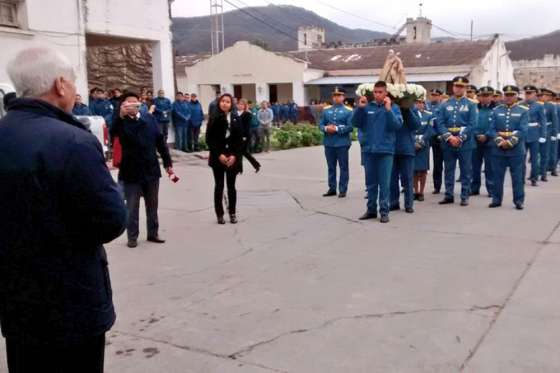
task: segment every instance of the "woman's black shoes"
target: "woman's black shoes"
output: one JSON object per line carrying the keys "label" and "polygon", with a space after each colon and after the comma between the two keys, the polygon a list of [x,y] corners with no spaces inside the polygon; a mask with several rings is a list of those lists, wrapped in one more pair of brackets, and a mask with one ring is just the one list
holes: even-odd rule
{"label": "woman's black shoes", "polygon": [[217,223],[221,225],[227,224],[226,223],[226,222],[223,216],[219,216],[218,218],[217,216]]}
{"label": "woman's black shoes", "polygon": [[233,224],[237,224],[238,222],[237,218],[235,214],[231,214],[230,217],[230,223]]}

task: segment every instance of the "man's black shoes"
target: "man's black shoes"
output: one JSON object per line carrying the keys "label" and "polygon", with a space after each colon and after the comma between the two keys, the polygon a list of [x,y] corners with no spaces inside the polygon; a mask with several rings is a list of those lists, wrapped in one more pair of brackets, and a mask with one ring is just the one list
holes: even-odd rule
{"label": "man's black shoes", "polygon": [[454,202],[454,200],[452,199],[446,198],[439,202],[440,205],[453,204]]}
{"label": "man's black shoes", "polygon": [[130,248],[134,248],[138,246],[137,240],[131,240],[133,239],[129,240],[128,241],[127,246]]}
{"label": "man's black shoes", "polygon": [[496,208],[501,207],[501,203],[493,202],[491,203],[490,203],[488,207],[491,208]]}
{"label": "man's black shoes", "polygon": [[323,197],[330,197],[335,196],[337,195],[336,191],[329,190],[327,193],[323,194]]}
{"label": "man's black shoes", "polygon": [[383,223],[387,223],[391,220],[389,220],[389,216],[387,215],[382,215],[380,219],[380,222]]}
{"label": "man's black shoes", "polygon": [[360,220],[367,220],[376,219],[377,217],[377,213],[373,213],[367,212],[358,219]]}
{"label": "man's black shoes", "polygon": [[159,236],[151,236],[153,237],[148,237],[147,241],[154,243],[162,244],[165,243],[165,240],[160,238]]}
{"label": "man's black shoes", "polygon": [[463,206],[464,207],[469,205],[469,201],[466,199],[462,199],[464,200],[461,200],[460,206]]}
{"label": "man's black shoes", "polygon": [[346,198],[347,195],[346,192],[342,192],[340,193],[339,193],[338,197],[341,198]]}
{"label": "man's black shoes", "polygon": [[523,204],[519,203],[517,203],[516,205],[515,203],[515,208],[518,210],[523,210],[524,208]]}

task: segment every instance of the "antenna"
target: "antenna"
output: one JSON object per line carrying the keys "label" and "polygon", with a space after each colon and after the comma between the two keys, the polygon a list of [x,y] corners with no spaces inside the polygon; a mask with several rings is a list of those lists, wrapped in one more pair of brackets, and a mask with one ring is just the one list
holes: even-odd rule
{"label": "antenna", "polygon": [[422,17],[422,10],[423,4],[421,1],[419,4],[419,17]]}
{"label": "antenna", "polygon": [[211,30],[211,41],[212,55],[219,54],[224,48],[224,34],[223,11],[223,0],[210,0]]}

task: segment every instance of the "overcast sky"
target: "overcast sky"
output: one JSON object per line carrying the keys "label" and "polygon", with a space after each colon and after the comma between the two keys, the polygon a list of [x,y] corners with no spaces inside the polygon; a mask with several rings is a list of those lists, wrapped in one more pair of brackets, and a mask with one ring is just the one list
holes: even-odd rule
{"label": "overcast sky", "polygon": [[[513,0],[423,0],[423,14],[432,20],[434,25],[444,29],[452,34],[434,28],[433,32],[435,36],[456,36],[466,37],[470,32],[470,21],[474,21],[474,36],[501,33],[508,39],[516,39],[550,32],[560,28],[560,0],[533,0],[529,1]],[[265,6],[271,3],[299,6],[312,11],[341,25],[351,28],[362,28],[392,33],[403,23],[406,17],[418,16],[420,0],[255,0],[228,0],[241,7],[245,4],[252,6]],[[210,0],[175,0],[173,7],[173,16],[190,17],[208,15],[210,11]],[[235,8],[224,1],[224,12]]]}

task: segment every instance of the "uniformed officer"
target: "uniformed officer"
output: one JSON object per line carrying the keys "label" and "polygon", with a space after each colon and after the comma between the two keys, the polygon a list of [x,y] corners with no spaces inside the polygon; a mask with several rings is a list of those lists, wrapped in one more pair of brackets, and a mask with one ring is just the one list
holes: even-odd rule
{"label": "uniformed officer", "polygon": [[[531,85],[527,85],[523,87],[525,94],[525,99],[521,104],[529,108],[528,117],[528,130],[525,138],[526,154],[530,156],[531,168],[529,178],[532,186],[538,186],[537,181],[540,173],[539,158],[539,144],[544,144],[546,141],[546,118],[544,109],[544,105],[537,101],[537,87]],[[526,160],[523,163],[523,174],[525,178],[527,173]]]}
{"label": "uniformed officer", "polygon": [[499,90],[495,90],[494,93],[493,97],[493,101],[496,106],[502,104],[503,102],[504,97],[503,96],[503,92]]}
{"label": "uniformed officer", "polygon": [[458,76],[453,79],[453,96],[441,106],[437,118],[438,133],[442,136],[444,161],[445,167],[445,181],[446,193],[445,197],[439,204],[449,204],[454,203],[454,180],[457,161],[459,161],[461,180],[461,206],[467,206],[470,194],[470,189],[472,177],[472,152],[475,147],[474,138],[472,134],[473,129],[476,125],[477,119],[477,108],[475,104],[465,96],[466,86],[469,82],[466,77]]}
{"label": "uniformed officer", "polygon": [[91,115],[96,116],[100,116],[104,118],[106,123],[110,129],[112,125],[113,113],[114,108],[110,100],[107,99],[105,91],[99,88],[95,88],[93,94],[93,99],[90,105],[90,109]]}
{"label": "uniformed officer", "polygon": [[492,140],[494,144],[492,148],[492,160],[494,167],[495,182],[492,202],[488,207],[493,208],[501,206],[503,198],[503,188],[506,169],[509,167],[512,179],[513,195],[513,200],[515,207],[519,210],[523,209],[524,197],[524,186],[523,165],[525,157],[525,143],[524,139],[527,133],[528,123],[528,114],[529,108],[522,104],[515,104],[520,88],[509,85],[504,88],[504,103],[495,108],[491,125],[488,135]]}
{"label": "uniformed officer", "polygon": [[[441,137],[437,131],[436,122],[435,120],[433,121],[434,127],[432,143],[433,162],[434,166],[433,173],[433,179],[434,189],[433,194],[439,194],[440,192],[443,180],[443,153],[441,141]],[[443,98],[443,91],[439,89],[433,89],[430,94],[430,101],[427,106],[427,110],[433,113],[437,117]]]}
{"label": "uniformed officer", "polygon": [[488,195],[491,196],[493,184],[492,164],[490,155],[492,143],[488,139],[486,135],[490,127],[492,119],[492,112],[495,106],[492,100],[494,92],[493,88],[489,86],[485,86],[480,88],[478,92],[478,118],[477,123],[473,130],[473,135],[476,141],[476,147],[473,153],[473,177],[471,187],[471,195],[480,195],[482,165],[484,164],[485,184]]}
{"label": "uniformed officer", "polygon": [[372,101],[368,103],[367,97],[361,97],[353,118],[354,125],[363,131],[362,135],[364,160],[366,171],[366,182],[368,193],[367,211],[359,220],[365,220],[377,218],[377,206],[381,215],[380,223],[389,223],[389,199],[390,179],[395,149],[396,136],[395,132],[401,128],[403,124],[401,112],[398,106],[392,102],[388,95],[386,82],[378,81],[374,86]]}
{"label": "uniformed officer", "polygon": [[414,160],[414,198],[419,201],[424,201],[424,193],[427,177],[427,173],[430,167],[430,145],[435,132],[434,128],[435,116],[432,112],[425,109],[425,104],[424,100],[418,100],[416,103],[421,124],[419,129],[415,133],[415,150],[416,154]]}
{"label": "uniformed officer", "polygon": [[477,92],[478,92],[477,88],[475,85],[469,84],[467,87],[466,94],[467,98],[471,99],[471,100],[475,101],[476,104],[478,104],[477,96]]}
{"label": "uniformed officer", "polygon": [[552,176],[558,176],[556,169],[558,146],[557,138],[560,125],[556,105],[554,102],[555,93],[549,89],[543,88],[542,91],[542,101],[543,99],[547,123],[547,142],[550,142],[547,155],[548,163],[547,161],[546,171],[550,171]]}
{"label": "uniformed officer", "polygon": [[[559,119],[559,123],[560,121],[560,93],[557,93],[556,97],[556,101],[557,115]],[[559,134],[557,135],[558,147],[557,158],[560,162],[560,127],[559,130]]]}
{"label": "uniformed officer", "polygon": [[414,198],[413,185],[415,148],[415,132],[420,128],[421,124],[419,113],[415,106],[409,108],[401,107],[401,111],[403,119],[403,126],[396,131],[395,155],[393,161],[390,189],[390,210],[400,210],[399,202],[400,198],[399,180],[403,187],[404,197],[404,205],[406,213],[414,213],[413,204]]}
{"label": "uniformed officer", "polygon": [[352,110],[344,105],[345,95],[345,90],[335,86],[332,96],[333,105],[324,109],[320,123],[320,128],[324,135],[324,144],[325,152],[328,168],[328,180],[329,190],[322,196],[326,197],[335,196],[337,193],[337,163],[340,169],[340,177],[338,186],[339,194],[339,198],[346,198],[349,179],[349,151],[351,144],[351,135],[353,130],[352,119]]}

